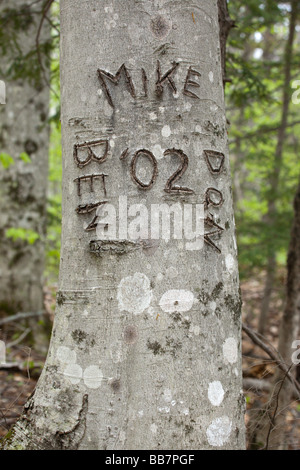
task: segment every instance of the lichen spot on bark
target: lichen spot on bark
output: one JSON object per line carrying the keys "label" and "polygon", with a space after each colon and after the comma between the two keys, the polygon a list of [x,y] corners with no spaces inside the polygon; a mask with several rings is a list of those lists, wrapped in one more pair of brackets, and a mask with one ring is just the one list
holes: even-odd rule
{"label": "lichen spot on bark", "polygon": [[192,292],[185,290],[170,290],[165,292],[162,297],[159,303],[160,307],[164,312],[169,313],[180,312],[178,313],[188,312],[192,308],[194,301],[194,296]]}
{"label": "lichen spot on bark", "polygon": [[172,27],[172,23],[164,17],[160,15],[157,15],[156,17],[152,19],[150,24],[150,28],[152,32],[155,37],[161,40],[168,36],[169,33]]}
{"label": "lichen spot on bark", "polygon": [[63,346],[62,346],[58,348],[56,355],[57,359],[63,364],[75,364],[77,359],[77,356],[75,351],[70,349],[70,348]]}
{"label": "lichen spot on bark", "polygon": [[213,406],[220,406],[223,401],[224,397],[224,390],[222,385],[220,381],[214,381],[209,384],[208,391],[208,396],[209,400]]}
{"label": "lichen spot on bark", "polygon": [[150,305],[152,298],[152,292],[150,284],[150,281],[146,275],[142,273],[135,273],[134,275],[123,278],[119,285],[118,290],[117,296],[120,310],[135,314],[140,314],[144,312]]}
{"label": "lichen spot on bark", "polygon": [[227,416],[223,416],[215,419],[208,428],[206,432],[207,438],[210,445],[216,447],[222,447],[229,439],[232,429],[232,423]]}
{"label": "lichen spot on bark", "polygon": [[223,355],[225,360],[232,364],[236,363],[238,359],[238,349],[237,342],[234,337],[230,337],[225,340],[225,341],[223,345]]}
{"label": "lichen spot on bark", "polygon": [[129,345],[135,344],[138,338],[138,331],[136,327],[132,325],[128,325],[124,330],[123,336],[124,338],[125,343]]}
{"label": "lichen spot on bark", "polygon": [[121,387],[121,383],[120,379],[113,379],[110,381],[110,385],[114,393],[115,393],[119,392]]}
{"label": "lichen spot on bark", "polygon": [[87,388],[94,389],[98,389],[101,385],[103,377],[103,374],[99,367],[97,366],[92,365],[92,366],[87,367],[84,372],[83,375],[84,384],[85,384]]}
{"label": "lichen spot on bark", "polygon": [[232,255],[230,254],[228,254],[225,259],[226,267],[230,274],[232,274],[234,272],[235,266],[235,261]]}

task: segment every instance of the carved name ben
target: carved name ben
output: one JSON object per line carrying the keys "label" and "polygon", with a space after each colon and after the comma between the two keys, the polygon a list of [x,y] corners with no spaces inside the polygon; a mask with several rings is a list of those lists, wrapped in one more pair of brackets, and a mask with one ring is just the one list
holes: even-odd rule
{"label": "carved name ben", "polygon": [[[133,181],[141,190],[150,190],[156,181],[158,173],[158,163],[156,158],[150,150],[144,149],[140,149],[134,153],[130,166],[130,173]],[[108,139],[98,139],[100,140],[87,141],[74,144],[73,154],[76,165],[80,168],[87,166],[93,161],[101,165],[106,162],[108,156],[109,144]],[[192,189],[174,184],[181,178],[188,168],[189,162],[189,158],[182,150],[173,148],[165,150],[164,155],[173,155],[179,159],[180,165],[176,171],[169,178],[165,186],[164,191],[168,193],[183,194],[194,194]],[[204,242],[219,253],[221,252],[217,245],[212,241],[211,237],[220,236],[225,229],[216,223],[212,214],[208,213],[205,219],[205,225]],[[94,192],[94,182],[100,180],[105,197],[107,196],[106,186],[105,182],[108,175],[103,173],[94,173],[92,174],[78,176],[74,181],[77,185],[78,196],[81,197],[82,184],[87,184],[90,192]],[[223,153],[212,150],[204,150],[204,159],[210,172],[217,177],[223,171],[225,157]],[[77,206],[76,211],[78,215],[94,214],[92,219],[84,230],[88,232],[96,230],[98,217],[95,213],[99,207],[106,204],[108,200],[102,200],[95,203],[81,204]],[[153,169],[151,180],[148,182],[144,182],[139,179],[136,173],[137,160],[143,155],[151,162]],[[218,189],[210,187],[205,191],[204,204],[206,211],[210,206],[217,208],[223,205],[224,200],[223,195]],[[122,162],[129,157],[130,153],[129,148],[126,148],[119,157]]]}

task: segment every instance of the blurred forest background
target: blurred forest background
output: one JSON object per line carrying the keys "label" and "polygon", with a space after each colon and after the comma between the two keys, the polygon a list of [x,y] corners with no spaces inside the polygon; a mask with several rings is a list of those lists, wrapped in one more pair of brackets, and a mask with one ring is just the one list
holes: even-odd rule
{"label": "blurred forest background", "polygon": [[[228,38],[226,60],[226,98],[229,140],[243,305],[243,356],[244,388],[247,405],[246,421],[248,430],[247,445],[249,449],[275,448],[300,449],[300,389],[298,368],[291,363],[292,343],[299,338],[300,242],[300,193],[299,186],[300,162],[300,6],[298,1],[283,2],[271,0],[229,0],[229,14],[234,23]],[[0,437],[5,435],[18,416],[40,373],[47,349],[53,318],[60,257],[62,156],[61,151],[59,65],[59,4],[58,0],[10,1],[1,0],[0,5],[0,79],[6,82],[8,104],[0,106],[0,291],[0,339],[6,343],[6,363],[0,364]]]}

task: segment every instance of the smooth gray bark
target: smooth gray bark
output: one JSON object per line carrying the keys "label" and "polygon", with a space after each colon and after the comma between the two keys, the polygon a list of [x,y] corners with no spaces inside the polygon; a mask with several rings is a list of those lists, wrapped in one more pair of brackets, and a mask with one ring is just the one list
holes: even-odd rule
{"label": "smooth gray bark", "polygon": [[[32,84],[25,74],[21,79],[6,81],[6,105],[0,106],[0,152],[9,154],[16,163],[7,169],[0,168],[0,234],[1,238],[0,249],[0,310],[10,312],[27,311],[36,312],[43,309],[43,280],[46,225],[46,204],[48,169],[49,127],[47,122],[49,103],[49,87],[41,79]],[[20,54],[26,55],[29,51],[35,50],[38,23],[41,19],[41,15],[34,15],[34,21],[28,29],[23,31],[16,31],[21,48]],[[21,240],[14,241],[5,236],[6,231],[11,228],[20,228],[36,232],[41,237],[33,245]],[[19,10],[27,4],[22,0],[1,1],[0,12],[8,8]],[[7,55],[1,58],[1,67],[8,70],[17,59],[8,49]],[[41,31],[40,38],[41,43],[50,38],[50,30],[49,25],[45,23]],[[23,153],[27,153],[31,159],[31,163],[26,163],[19,157]],[[45,69],[46,76],[50,71]]]}
{"label": "smooth gray bark", "polygon": [[[217,1],[170,1],[129,0],[125,2],[63,0],[61,7],[61,72],[63,151],[63,214],[61,267],[55,324],[47,361],[36,391],[14,431],[8,447],[76,449],[239,449],[244,447],[244,399],[242,391],[239,283],[229,164],[220,54]],[[206,203],[205,243],[201,251],[186,250],[186,240],[116,240],[110,243],[97,239],[96,230],[85,231],[95,220],[91,205],[105,200],[119,208],[119,195],[128,197],[128,205],[143,204],[150,210],[152,204]],[[224,166],[211,168],[205,150],[224,153]],[[173,184],[170,178],[184,157],[180,151],[188,157],[186,172]],[[82,180],[78,191],[78,177],[102,173],[106,175],[104,188],[102,179]],[[107,159],[99,163],[94,158],[104,157],[106,146],[98,141],[108,141]],[[95,140],[94,154],[82,145]],[[134,156],[139,149],[144,151],[134,165]],[[153,170],[153,155],[157,164],[157,171]],[[118,222],[125,215],[121,210]],[[210,187],[222,193],[211,192]]]}

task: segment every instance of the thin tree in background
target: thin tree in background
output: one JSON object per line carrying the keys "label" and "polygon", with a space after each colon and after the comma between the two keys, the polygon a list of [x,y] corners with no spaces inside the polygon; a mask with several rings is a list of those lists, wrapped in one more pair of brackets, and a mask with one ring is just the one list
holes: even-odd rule
{"label": "thin tree in background", "polygon": [[[270,227],[276,223],[279,184],[280,182],[280,173],[282,165],[285,138],[288,124],[289,110],[291,99],[291,84],[293,60],[293,48],[295,39],[296,27],[299,10],[299,4],[298,0],[293,0],[291,3],[291,10],[289,28],[289,33],[284,56],[284,77],[282,103],[281,120],[277,136],[277,144],[275,152],[273,168],[270,177],[270,188],[268,202],[268,209],[265,218],[266,224]],[[268,253],[265,285],[259,321],[258,330],[260,334],[264,333],[270,306],[271,295],[273,291],[276,271],[276,253],[271,239],[268,248]]]}
{"label": "thin tree in background", "polygon": [[40,1],[30,4],[20,0],[1,1],[0,11],[1,33],[1,78],[5,79],[7,92],[6,105],[0,107],[0,139],[1,143],[0,184],[0,231],[1,235],[0,254],[0,313],[27,312],[41,312],[43,308],[43,279],[45,252],[46,218],[46,206],[48,171],[49,127],[48,121],[49,109],[49,89],[50,63],[45,59],[51,44],[50,24],[45,20],[47,2]]}

